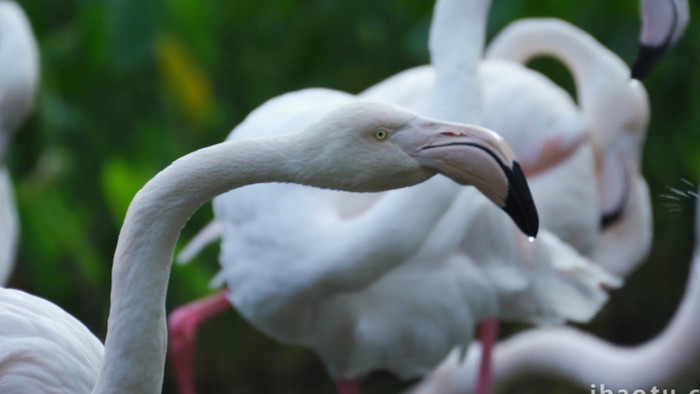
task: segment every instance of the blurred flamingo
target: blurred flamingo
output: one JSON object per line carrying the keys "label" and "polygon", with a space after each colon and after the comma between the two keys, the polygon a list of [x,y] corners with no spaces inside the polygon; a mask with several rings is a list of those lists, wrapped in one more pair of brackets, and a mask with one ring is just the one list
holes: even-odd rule
{"label": "blurred flamingo", "polygon": [[[582,250],[596,263],[618,276],[625,277],[645,258],[650,248],[652,235],[651,208],[648,186],[641,173],[642,151],[650,115],[647,93],[640,82],[628,79],[629,69],[622,60],[581,29],[558,19],[528,19],[512,23],[495,38],[487,51],[485,63],[496,60],[515,62],[515,68],[538,56],[550,56],[562,62],[570,71],[574,79],[579,107],[567,124],[572,125],[580,124],[578,131],[587,133],[594,157],[594,189],[599,196],[597,236],[591,248]],[[567,223],[571,218],[561,208],[553,212],[542,209],[543,227],[556,229],[556,234],[566,234]],[[515,127],[500,127],[505,118],[495,116],[485,124],[500,131],[512,144],[517,154],[520,140],[527,139],[527,134],[513,135],[507,132]],[[551,184],[541,189],[533,178],[533,192],[538,206],[547,207],[552,206],[552,191],[557,187]],[[582,233],[578,232],[563,238],[575,245]],[[523,84],[520,91],[535,91],[535,87]],[[560,111],[553,100],[545,108]],[[579,200],[574,206],[582,207],[585,200]],[[564,175],[554,182],[567,182]],[[553,89],[557,89],[551,81],[545,80]],[[493,90],[495,99],[498,93],[497,88]],[[550,120],[558,115],[551,114]],[[577,216],[576,221],[584,219]]]}
{"label": "blurred flamingo", "polygon": [[633,65],[631,74],[632,78],[641,79],[647,76],[658,64],[663,57],[667,54],[671,47],[678,42],[686,30],[690,17],[689,6],[687,0],[641,0],[642,29],[640,35],[640,45],[637,57]]}
{"label": "blurred flamingo", "polygon": [[[652,234],[651,212],[648,187],[641,173],[641,155],[649,114],[649,109],[645,91],[637,81],[631,81],[627,78],[629,71],[622,61],[583,31],[565,22],[551,19],[533,19],[514,22],[495,39],[487,53],[487,58],[506,58],[523,64],[537,55],[549,55],[563,61],[573,74],[586,127],[593,132],[592,142],[599,166],[597,182],[602,201],[613,208],[603,208],[600,233],[590,254],[593,261],[607,270],[624,277],[631,273],[645,257],[650,247]],[[457,370],[466,373],[459,365],[459,361],[453,354],[416,392],[451,392],[448,383]],[[568,349],[566,336],[554,340],[561,345],[555,350],[563,355],[578,353],[579,348],[574,341]],[[473,380],[480,347],[474,347],[469,374]],[[533,179],[532,188],[535,201],[543,207],[549,206],[541,203],[537,180]],[[542,210],[543,226],[546,221],[547,210]],[[502,131],[496,122],[488,125]],[[511,139],[516,150],[518,139]],[[470,383],[462,382],[459,387],[464,388]],[[550,334],[557,330],[547,329]]]}
{"label": "blurred flamingo", "polygon": [[9,143],[13,133],[18,129],[33,107],[39,76],[39,58],[37,45],[28,20],[21,8],[13,1],[0,1],[0,235],[0,286],[6,283],[14,265],[19,231],[18,217],[13,195],[11,180],[5,165],[5,160]]}
{"label": "blurred flamingo", "polygon": [[[653,339],[640,345],[629,347],[618,346],[577,329],[560,327],[525,331],[503,341],[496,346],[493,356],[494,366],[494,380],[499,388],[503,389],[521,377],[543,376],[560,378],[574,382],[582,389],[594,391],[606,389],[615,392],[642,390],[672,387],[697,374],[697,366],[700,359],[700,336],[696,326],[700,318],[700,206],[696,206],[696,231],[695,250],[684,296],[675,314],[664,330]],[[456,352],[449,358],[431,375],[409,392],[413,394],[451,394],[471,392],[478,368],[480,348],[476,346],[471,348],[465,362],[459,362]]]}

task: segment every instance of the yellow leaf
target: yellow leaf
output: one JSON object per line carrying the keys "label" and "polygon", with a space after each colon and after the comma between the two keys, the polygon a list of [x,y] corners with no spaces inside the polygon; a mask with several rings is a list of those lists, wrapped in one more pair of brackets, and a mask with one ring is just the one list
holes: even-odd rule
{"label": "yellow leaf", "polygon": [[167,89],[181,107],[189,120],[196,123],[206,122],[212,111],[212,95],[211,84],[208,77],[186,46],[172,34],[166,34],[158,40],[157,52],[159,69]]}

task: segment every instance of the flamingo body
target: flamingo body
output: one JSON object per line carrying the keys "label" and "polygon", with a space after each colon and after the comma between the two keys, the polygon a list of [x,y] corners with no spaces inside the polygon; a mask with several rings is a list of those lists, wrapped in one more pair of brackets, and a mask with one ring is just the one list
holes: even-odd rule
{"label": "flamingo body", "polygon": [[50,392],[71,393],[89,393],[97,380],[104,352],[103,345],[83,324],[54,304],[41,298],[33,296],[18,290],[0,288],[0,391],[4,393]]}

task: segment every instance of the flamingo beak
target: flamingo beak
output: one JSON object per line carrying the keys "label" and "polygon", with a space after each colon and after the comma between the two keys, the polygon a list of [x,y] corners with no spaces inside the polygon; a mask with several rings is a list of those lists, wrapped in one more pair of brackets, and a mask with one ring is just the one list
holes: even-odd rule
{"label": "flamingo beak", "polygon": [[638,55],[632,67],[631,77],[640,80],[650,73],[671,48],[682,36],[688,24],[690,15],[687,0],[641,0],[642,30],[640,36],[640,46]]}
{"label": "flamingo beak", "polygon": [[475,126],[433,121],[428,121],[420,127],[428,133],[419,138],[405,138],[397,143],[412,156],[424,167],[442,174],[461,184],[475,186],[478,190],[509,215],[522,232],[531,238],[537,235],[539,224],[538,214],[524,174],[507,143],[497,134],[487,129]]}

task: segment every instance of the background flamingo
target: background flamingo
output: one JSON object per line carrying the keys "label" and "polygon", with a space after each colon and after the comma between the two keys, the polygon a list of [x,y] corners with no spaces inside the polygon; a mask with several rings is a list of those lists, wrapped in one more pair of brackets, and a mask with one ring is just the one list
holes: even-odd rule
{"label": "background flamingo", "polygon": [[[680,387],[697,373],[697,363],[700,358],[700,339],[696,327],[700,317],[700,207],[696,207],[696,246],[683,298],[672,318],[661,333],[647,342],[634,346],[620,346],[573,328],[550,328],[526,331],[505,340],[497,345],[494,354],[495,381],[498,391],[502,391],[524,377],[540,376],[561,378],[575,383],[580,389],[601,391],[603,386],[615,392],[622,391],[649,390],[656,386],[660,390]],[[409,392],[413,394],[439,393],[444,394],[471,392],[477,374],[479,346],[473,348],[465,363],[460,366],[455,354],[450,358],[427,379]]]}
{"label": "background flamingo", "polygon": [[641,79],[648,75],[657,64],[680,39],[684,33],[690,18],[689,6],[687,0],[667,0],[663,1],[647,0],[641,0],[641,7],[642,27],[640,35],[640,46],[638,55],[633,65],[631,74],[633,78]]}
{"label": "background flamingo", "polygon": [[18,216],[15,205],[11,180],[5,164],[5,158],[12,135],[20,126],[32,109],[38,84],[39,66],[37,45],[29,23],[22,9],[14,2],[0,1],[0,235],[0,286],[6,283],[14,265],[19,231]]}
{"label": "background flamingo", "polygon": [[[590,339],[579,340],[591,336],[572,329],[547,329],[540,333],[531,332],[507,341],[504,348],[517,350],[497,359],[507,371],[505,381],[511,380],[522,370],[528,373],[530,366],[535,371],[544,371],[551,366],[552,374],[574,379],[583,387],[589,386],[591,382],[606,382],[606,386],[615,390],[622,388],[630,390],[641,387],[663,386],[668,383],[671,376],[680,377],[688,367],[674,368],[675,364],[683,366],[688,360],[683,354],[667,368],[653,368],[661,373],[633,373],[608,368],[607,360],[616,363],[628,356],[635,368],[650,362],[652,358],[661,354],[657,345],[670,351],[673,346],[668,343],[678,343],[688,336],[681,330],[671,329],[661,335],[659,339],[634,351],[602,351],[607,345],[594,344]],[[624,143],[627,148],[613,150],[621,159],[615,165],[622,167],[629,165],[637,169],[631,179],[637,183],[638,192],[630,195],[631,203],[621,222],[601,232],[601,241],[596,247],[594,261],[616,273],[625,276],[631,273],[645,255],[650,243],[651,234],[650,211],[647,203],[639,205],[639,201],[648,201],[648,188],[638,171],[644,134],[644,130],[625,130],[637,114],[633,111],[621,109],[631,100],[618,99],[605,105],[606,98],[613,98],[615,94],[604,94],[583,96],[581,100],[583,109],[599,116],[605,111],[589,110],[600,103],[613,116],[601,117],[607,121],[594,120],[588,123],[606,128],[616,125],[623,131],[617,144]],[[494,42],[489,52],[491,56],[508,58],[525,63],[537,53],[561,56],[574,73],[595,70],[581,58],[561,53],[575,51],[578,45],[573,42],[586,38],[584,33],[559,21],[534,20],[512,23]],[[458,389],[450,383],[462,379],[458,374],[463,373],[470,381],[474,380],[479,350],[477,346],[468,363],[471,372],[459,368],[459,362],[454,355],[439,368],[432,377],[415,389],[416,393],[439,392],[451,392]],[[625,92],[624,85],[616,85],[606,80],[612,76],[623,82],[627,71],[623,68],[616,72],[594,72],[596,77],[607,81],[597,86],[616,87],[621,92]],[[542,362],[535,358],[528,360],[527,354],[533,355],[541,348],[552,349],[553,353],[545,355]],[[564,361],[567,357],[561,354],[576,354],[577,362]],[[575,77],[578,86],[585,86],[585,78]],[[469,382],[460,382],[459,387],[468,391]],[[694,353],[691,339],[688,357],[692,358]],[[600,187],[602,192],[611,187],[603,182]],[[619,381],[629,382],[620,386]],[[647,116],[643,111],[641,120]],[[523,366],[510,368],[519,364]]]}
{"label": "background flamingo", "polygon": [[[622,60],[583,31],[568,23],[552,19],[530,19],[512,23],[495,38],[487,52],[487,58],[506,60],[524,64],[538,56],[550,56],[564,63],[573,76],[580,108],[565,124],[578,132],[589,133],[595,159],[595,174],[594,189],[600,201],[597,210],[600,221],[594,224],[597,237],[586,247],[581,244],[582,240],[591,240],[590,236],[568,229],[569,221],[587,223],[582,216],[574,219],[559,207],[553,210],[551,220],[543,211],[543,220],[570,242],[591,257],[593,261],[616,275],[624,277],[630,274],[646,256],[650,248],[652,235],[651,211],[648,187],[641,173],[642,152],[649,119],[649,105],[646,90],[638,81],[628,80],[629,69]],[[549,206],[556,183],[567,182],[567,174],[540,188],[536,188],[535,197],[542,206]],[[500,127],[505,119],[494,114],[488,125],[500,130],[510,130],[516,127]],[[525,145],[528,141],[517,140],[523,136],[504,133],[515,146]],[[506,90],[495,84],[494,96],[507,94]],[[491,78],[498,79],[497,73],[491,72]],[[552,109],[554,103],[543,107]],[[522,90],[534,89],[530,85]]]}

